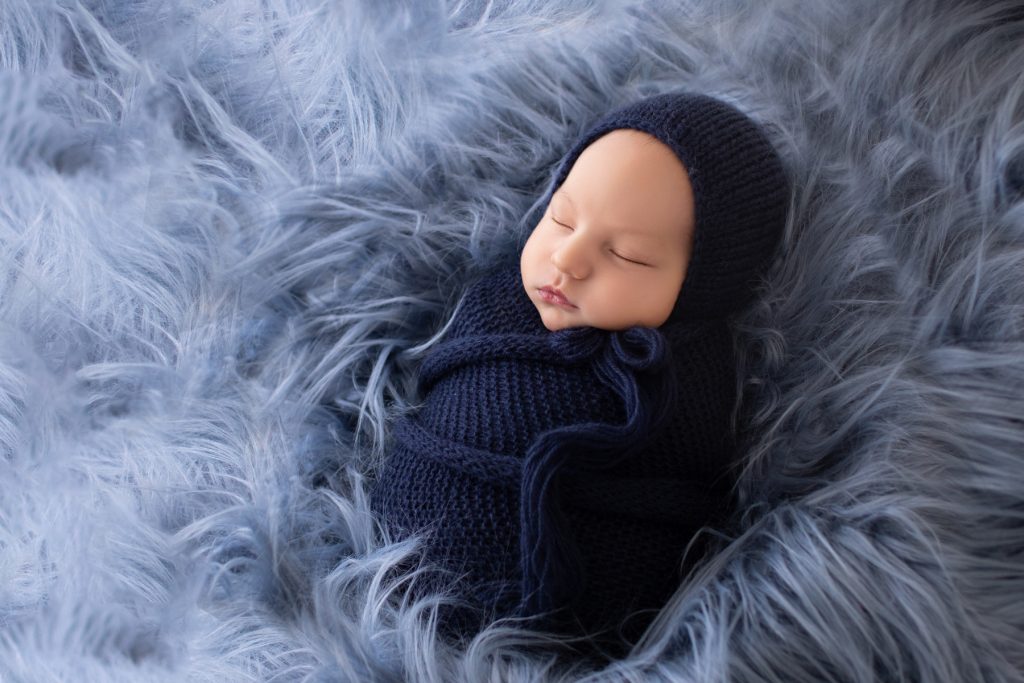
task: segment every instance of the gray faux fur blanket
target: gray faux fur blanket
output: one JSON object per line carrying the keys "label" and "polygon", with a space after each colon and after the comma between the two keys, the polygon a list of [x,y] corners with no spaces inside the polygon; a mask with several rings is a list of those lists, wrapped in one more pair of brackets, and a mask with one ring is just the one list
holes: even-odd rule
{"label": "gray faux fur blanket", "polygon": [[[0,12],[0,681],[390,681],[995,682],[1024,681],[1024,15],[1020,2],[915,0],[620,1],[446,0],[2,0]],[[366,492],[384,457],[393,420],[414,406],[412,378],[473,276],[510,257],[543,210],[537,201],[561,154],[582,129],[607,109],[646,94],[684,88],[724,98],[766,124],[795,181],[785,248],[739,331],[740,512],[728,529],[709,531],[715,551],[684,583],[632,653],[602,670],[573,659],[558,638],[498,621],[467,643],[439,640],[431,615],[448,594],[402,602],[400,588],[420,569],[417,541],[392,542],[370,513]]]}

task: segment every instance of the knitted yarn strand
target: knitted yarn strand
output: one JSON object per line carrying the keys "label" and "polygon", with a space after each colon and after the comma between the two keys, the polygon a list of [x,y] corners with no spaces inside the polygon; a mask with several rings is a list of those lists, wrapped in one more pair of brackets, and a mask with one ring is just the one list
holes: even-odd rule
{"label": "knitted yarn strand", "polygon": [[[572,605],[580,596],[585,583],[579,554],[558,501],[559,479],[564,472],[594,472],[612,467],[645,447],[649,438],[670,416],[676,404],[676,389],[671,372],[658,372],[670,363],[671,350],[664,336],[655,328],[633,327],[626,330],[609,333],[602,351],[594,366],[599,378],[622,399],[627,420],[621,425],[590,422],[553,429],[540,435],[524,458],[520,505],[522,576],[522,600],[518,608],[521,616],[552,619],[559,607]],[[643,375],[648,381],[637,381]]]}

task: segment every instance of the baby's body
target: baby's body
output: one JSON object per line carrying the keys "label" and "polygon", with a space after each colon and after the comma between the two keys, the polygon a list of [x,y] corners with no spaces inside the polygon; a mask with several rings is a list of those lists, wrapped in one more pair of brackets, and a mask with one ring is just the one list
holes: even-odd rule
{"label": "baby's body", "polygon": [[[394,425],[395,447],[375,486],[372,503],[396,538],[423,533],[427,560],[450,575],[435,575],[418,587],[431,594],[450,581],[459,596],[484,612],[450,610],[443,625],[448,632],[470,633],[491,617],[561,615],[543,627],[590,633],[616,628],[627,643],[636,639],[706,548],[700,528],[723,525],[730,512],[736,443],[732,420],[737,382],[730,317],[754,299],[753,284],[771,258],[785,222],[789,188],[779,158],[759,127],[732,106],[700,94],[656,95],[606,115],[580,137],[563,160],[544,213],[514,264],[494,270],[472,287],[444,340],[419,369],[423,409]],[[593,639],[615,652],[624,642],[613,636]],[[663,422],[654,420],[662,408],[669,409]]]}
{"label": "baby's body", "polygon": [[[597,376],[592,359],[567,362],[558,348],[581,348],[595,340],[605,343],[612,333],[584,327],[555,333],[546,329],[526,294],[516,265],[494,270],[471,288],[446,337],[421,366],[422,409],[396,423],[394,448],[373,491],[373,505],[398,538],[424,530],[426,559],[455,574],[447,578],[439,575],[419,587],[429,593],[451,580],[460,596],[497,617],[514,615],[521,597],[522,557],[520,550],[522,462],[539,436],[549,430],[598,421],[621,425],[626,418],[621,399]],[[729,422],[736,384],[730,330],[720,321],[702,321],[687,325],[671,325],[661,330],[677,356],[672,369],[679,383],[680,404],[673,418],[640,454],[600,474],[566,470],[558,497],[572,541],[578,549],[584,577],[583,598],[572,610],[583,631],[592,632],[617,624],[635,609],[651,610],[625,628],[629,640],[634,639],[679,583],[682,573],[701,557],[699,542],[683,561],[685,548],[700,527],[717,523],[728,510],[730,483],[727,470],[734,450]],[[481,625],[465,621],[466,613],[451,613],[449,630],[467,632]]]}

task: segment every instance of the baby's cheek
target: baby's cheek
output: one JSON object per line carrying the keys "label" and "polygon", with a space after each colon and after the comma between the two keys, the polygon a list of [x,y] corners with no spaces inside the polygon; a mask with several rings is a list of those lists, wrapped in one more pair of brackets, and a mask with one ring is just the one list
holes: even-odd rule
{"label": "baby's cheek", "polygon": [[538,248],[535,240],[531,239],[526,244],[521,258],[520,267],[521,277],[523,281],[524,287],[527,287],[537,279],[538,275],[538,267],[540,262]]}

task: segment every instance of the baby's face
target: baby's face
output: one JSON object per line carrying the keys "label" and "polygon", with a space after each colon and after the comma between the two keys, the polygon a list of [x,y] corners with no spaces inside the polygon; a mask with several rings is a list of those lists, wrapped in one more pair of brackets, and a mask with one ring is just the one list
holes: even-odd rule
{"label": "baby's face", "polygon": [[[619,331],[635,325],[659,328],[670,315],[684,279],[691,254],[694,226],[694,202],[687,172],[673,152],[653,136],[631,129],[616,129],[584,148],[523,248],[520,266],[523,285],[549,331],[582,326]],[[546,286],[561,290],[569,304],[559,303],[541,292]]]}

